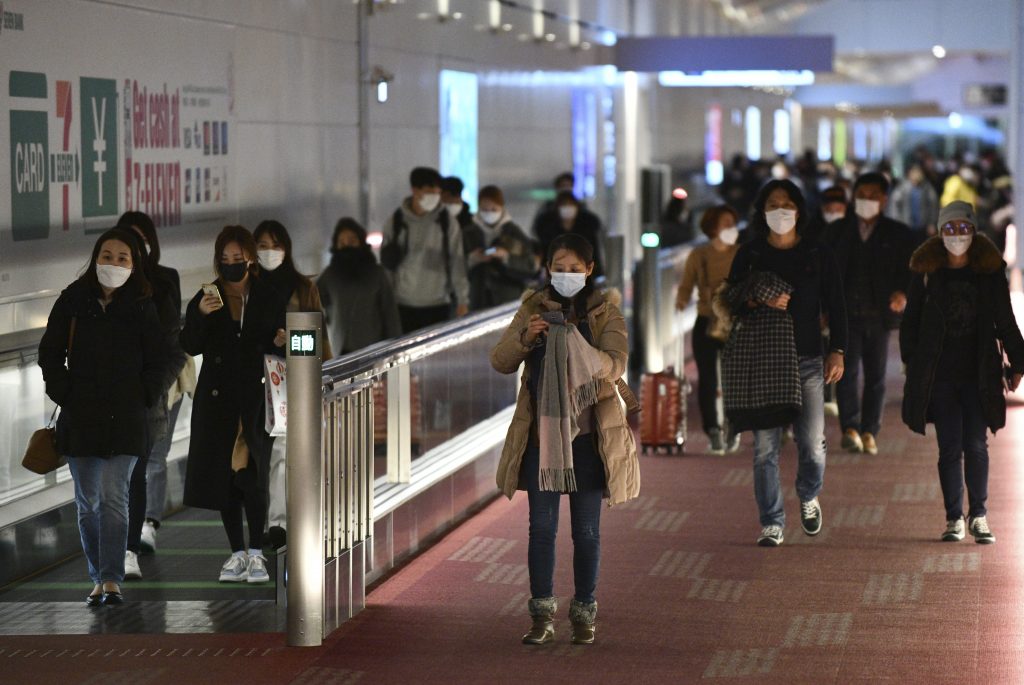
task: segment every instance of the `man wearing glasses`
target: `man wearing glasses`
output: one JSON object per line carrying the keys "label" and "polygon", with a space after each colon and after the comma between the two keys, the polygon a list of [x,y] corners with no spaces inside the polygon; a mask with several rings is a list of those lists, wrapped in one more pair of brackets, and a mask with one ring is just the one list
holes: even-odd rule
{"label": "man wearing glasses", "polygon": [[902,411],[903,421],[913,430],[924,435],[926,422],[934,422],[939,451],[938,472],[946,513],[946,527],[940,539],[952,543],[965,538],[963,495],[965,483],[968,495],[967,530],[982,545],[996,542],[987,520],[988,468],[987,429],[994,432],[1006,424],[1005,390],[1015,390],[1024,371],[1024,343],[1010,304],[1009,289],[1001,253],[987,237],[977,233],[974,208],[964,201],[953,201],[939,212],[939,232],[914,252],[910,265],[913,274],[900,333],[901,356],[907,367]]}
{"label": "man wearing glasses", "polygon": [[[878,454],[877,440],[884,402],[885,380],[890,331],[899,328],[900,318],[906,303],[906,290],[909,279],[908,263],[912,249],[912,236],[907,225],[883,215],[888,201],[890,186],[888,179],[880,173],[872,172],[859,176],[854,185],[854,211],[828,226],[824,235],[835,253],[846,297],[848,320],[848,339],[845,354],[845,373],[836,386],[840,423],[843,432],[842,447],[850,451]],[[859,385],[861,368],[863,368],[863,395],[861,399]]]}

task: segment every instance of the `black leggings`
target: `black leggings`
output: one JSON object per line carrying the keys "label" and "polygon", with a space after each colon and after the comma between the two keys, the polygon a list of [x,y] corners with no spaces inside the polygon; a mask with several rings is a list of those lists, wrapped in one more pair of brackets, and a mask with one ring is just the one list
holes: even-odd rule
{"label": "black leggings", "polygon": [[246,550],[243,525],[243,507],[249,528],[249,549],[262,549],[264,531],[267,515],[267,494],[260,486],[256,470],[250,466],[235,473],[228,506],[221,510],[221,518],[233,552]]}

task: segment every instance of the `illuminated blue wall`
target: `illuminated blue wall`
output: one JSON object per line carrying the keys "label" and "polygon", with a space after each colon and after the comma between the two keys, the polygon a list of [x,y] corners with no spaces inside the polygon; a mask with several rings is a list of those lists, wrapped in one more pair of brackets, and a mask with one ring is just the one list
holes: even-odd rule
{"label": "illuminated blue wall", "polygon": [[440,73],[440,173],[445,176],[459,176],[465,185],[463,199],[475,212],[479,187],[478,170],[478,75],[471,73],[443,69]]}

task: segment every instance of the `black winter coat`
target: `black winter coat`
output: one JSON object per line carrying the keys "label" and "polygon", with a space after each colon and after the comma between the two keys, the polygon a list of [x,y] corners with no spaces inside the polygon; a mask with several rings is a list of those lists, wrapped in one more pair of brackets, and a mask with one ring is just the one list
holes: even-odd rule
{"label": "black winter coat", "polygon": [[181,314],[181,295],[180,278],[178,272],[172,268],[156,265],[146,273],[153,290],[152,299],[158,315],[168,357],[164,366],[164,392],[149,412],[151,443],[161,439],[168,430],[173,430],[173,426],[168,426],[169,412],[167,405],[167,391],[173,386],[185,364],[188,356],[180,346]]}
{"label": "black winter coat", "polygon": [[[62,454],[77,457],[127,455],[146,457],[149,443],[147,412],[163,395],[167,352],[155,306],[149,297],[140,297],[133,285],[126,285],[116,291],[110,304],[104,309],[99,302],[100,294],[80,279],[63,291],[52,308],[39,349],[39,358],[48,396],[62,408],[57,427],[57,449]],[[72,319],[75,327],[68,360],[68,342]]]}
{"label": "black winter coat", "polygon": [[238,322],[232,320],[223,287],[218,283],[225,306],[205,317],[197,308],[204,293],[198,292],[187,306],[185,324],[181,332],[181,346],[190,355],[203,355],[203,362],[193,400],[191,431],[183,502],[188,506],[219,510],[227,506],[234,481],[231,459],[240,421],[246,442],[250,450],[250,465],[255,468],[261,488],[266,489],[272,438],[265,433],[265,392],[263,384],[263,354],[281,353],[280,348],[273,348],[276,324],[285,305],[275,290],[258,280],[253,279],[240,331]]}
{"label": "black winter coat", "polygon": [[[872,291],[874,298],[872,304],[889,330],[899,329],[901,316],[890,309],[890,296],[896,292],[906,293],[910,280],[909,262],[914,243],[909,228],[904,224],[883,215],[878,218],[869,244],[873,252],[869,260],[869,278],[873,286]],[[855,280],[851,271],[851,257],[859,238],[859,219],[856,214],[850,213],[845,217],[828,225],[823,232],[823,241],[833,249],[841,278],[846,290],[848,315],[852,317],[854,313],[849,309]]]}
{"label": "black winter coat", "polygon": [[576,233],[587,239],[594,248],[595,267],[593,276],[597,277],[604,274],[602,258],[601,231],[601,222],[597,215],[580,205],[577,215],[571,228],[567,232],[564,227],[557,207],[538,216],[534,224],[534,231],[539,243],[543,261],[547,263],[547,251],[549,246],[554,239],[563,233],[568,232]]}
{"label": "black winter coat", "polygon": [[[900,331],[901,356],[907,368],[902,409],[903,422],[914,431],[924,435],[926,423],[931,421],[928,411],[936,369],[942,351],[945,328],[945,277],[943,268],[949,264],[941,236],[935,236],[926,241],[913,255],[910,266],[914,274],[908,294],[908,301]],[[1008,285],[1000,252],[987,237],[979,234],[975,236],[968,253],[969,259],[968,267],[978,275],[977,348],[977,382],[987,426],[994,432],[1005,425],[1006,406],[1002,381],[1002,360],[997,345],[997,338],[1002,342],[1014,373],[1024,372],[1024,343],[1011,307]]]}

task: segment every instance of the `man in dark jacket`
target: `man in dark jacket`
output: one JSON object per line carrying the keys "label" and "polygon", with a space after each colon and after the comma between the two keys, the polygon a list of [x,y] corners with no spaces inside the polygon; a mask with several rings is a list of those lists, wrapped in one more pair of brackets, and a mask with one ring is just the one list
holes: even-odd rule
{"label": "man in dark jacket", "polygon": [[[900,317],[906,305],[906,291],[909,280],[909,260],[912,244],[908,226],[883,215],[888,200],[889,182],[883,174],[872,172],[859,176],[854,187],[854,211],[827,227],[825,239],[834,249],[845,291],[848,315],[848,347],[845,353],[846,372],[837,387],[840,422],[843,432],[842,447],[850,451],[877,454],[876,437],[879,431],[884,400],[886,366],[890,331],[899,327]],[[857,398],[860,366],[864,369],[863,399]]]}
{"label": "man in dark jacket", "polygon": [[557,195],[555,208],[538,216],[534,225],[534,231],[545,259],[548,246],[558,235],[568,232],[576,233],[587,239],[594,248],[595,269],[594,276],[603,275],[602,248],[600,237],[601,233],[601,222],[597,215],[592,212],[570,191],[563,191]]}

